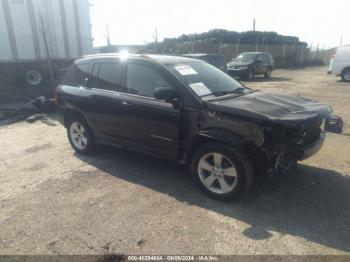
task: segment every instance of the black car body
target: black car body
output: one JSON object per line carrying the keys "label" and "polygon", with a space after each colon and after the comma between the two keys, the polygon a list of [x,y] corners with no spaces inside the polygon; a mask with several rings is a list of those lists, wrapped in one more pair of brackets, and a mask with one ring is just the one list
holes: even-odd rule
{"label": "black car body", "polygon": [[204,61],[222,70],[223,71],[227,72],[226,65],[226,60],[224,55],[220,54],[185,54],[182,56],[190,58],[197,59]]}
{"label": "black car body", "polygon": [[[325,136],[322,126],[323,120],[328,117],[331,111],[329,106],[301,97],[282,94],[270,94],[249,89],[218,69],[202,61],[181,57],[149,55],[130,55],[126,57],[116,54],[107,54],[86,57],[75,62],[69,70],[56,92],[57,109],[60,120],[67,129],[70,141],[74,149],[80,153],[88,153],[96,143],[111,145],[138,151],[159,157],[169,159],[185,164],[190,164],[192,172],[198,181],[212,182],[211,189],[199,186],[207,193],[214,197],[222,199],[231,198],[237,195],[250,185],[253,175],[268,172],[284,172],[295,162],[309,157],[317,152],[322,146]],[[235,188],[226,186],[228,180],[223,176],[228,169],[239,178]],[[227,166],[218,168],[217,161]],[[219,181],[225,187],[221,191]],[[206,173],[211,165],[210,174]]]}
{"label": "black car body", "polygon": [[274,67],[274,61],[271,54],[266,52],[245,52],[247,53],[242,53],[230,62],[227,65],[227,70],[230,75],[234,77],[239,77],[251,79],[256,75],[264,75],[268,79],[271,75],[272,71]]}

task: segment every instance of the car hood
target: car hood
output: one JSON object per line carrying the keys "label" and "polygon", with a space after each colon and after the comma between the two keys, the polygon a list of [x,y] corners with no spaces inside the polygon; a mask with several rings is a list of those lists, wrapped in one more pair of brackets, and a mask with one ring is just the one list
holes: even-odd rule
{"label": "car hood", "polygon": [[259,91],[231,98],[207,102],[209,110],[214,110],[234,115],[240,117],[286,124],[287,125],[294,125],[314,119],[323,119],[329,117],[332,111],[332,109],[327,105],[299,96],[295,96],[283,94],[274,94]]}

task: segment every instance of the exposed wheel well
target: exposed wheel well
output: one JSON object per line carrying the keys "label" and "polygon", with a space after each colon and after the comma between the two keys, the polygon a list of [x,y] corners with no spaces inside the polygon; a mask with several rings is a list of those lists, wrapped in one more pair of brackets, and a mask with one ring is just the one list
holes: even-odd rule
{"label": "exposed wheel well", "polygon": [[[184,153],[183,158],[187,165],[190,162],[197,149],[201,146],[207,143],[214,142],[225,144],[232,147],[235,147],[234,144],[228,143],[226,143],[223,141],[222,140],[204,136],[199,136],[195,138],[187,149]],[[241,148],[244,150],[244,147]]]}
{"label": "exposed wheel well", "polygon": [[199,136],[192,142],[190,147],[189,150],[188,149],[186,153],[185,151],[185,160],[187,164],[190,162],[197,149],[204,144],[207,143],[217,141],[208,137],[200,136]]}
{"label": "exposed wheel well", "polygon": [[64,111],[64,125],[66,128],[68,124],[70,119],[74,116],[78,116],[82,118],[86,121],[86,120],[83,114],[78,111],[72,109],[68,109]]}

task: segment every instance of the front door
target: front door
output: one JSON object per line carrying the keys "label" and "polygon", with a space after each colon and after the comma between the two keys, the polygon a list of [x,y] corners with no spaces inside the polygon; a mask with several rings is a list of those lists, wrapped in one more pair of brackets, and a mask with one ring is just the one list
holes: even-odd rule
{"label": "front door", "polygon": [[120,123],[123,127],[122,132],[118,135],[129,142],[130,146],[143,151],[146,150],[150,153],[170,158],[176,158],[178,147],[178,136],[181,112],[180,109],[176,108],[172,103],[155,99],[153,95],[155,89],[161,87],[173,87],[166,73],[159,68],[148,62],[134,61],[128,61],[126,71],[126,84],[127,94],[122,94],[120,98],[122,102],[122,111],[119,111]]}

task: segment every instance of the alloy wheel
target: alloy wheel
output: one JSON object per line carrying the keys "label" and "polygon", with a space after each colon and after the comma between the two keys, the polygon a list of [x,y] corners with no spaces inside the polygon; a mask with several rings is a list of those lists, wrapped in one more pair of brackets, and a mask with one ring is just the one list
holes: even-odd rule
{"label": "alloy wheel", "polygon": [[84,127],[81,123],[77,122],[73,122],[70,127],[70,132],[71,140],[75,147],[79,149],[79,150],[83,150],[87,147],[88,141],[88,140],[85,128]]}
{"label": "alloy wheel", "polygon": [[198,163],[198,172],[200,180],[205,187],[210,191],[217,194],[226,194],[233,191],[237,184],[237,171],[234,164],[227,157],[220,153],[208,153],[201,158]]}

